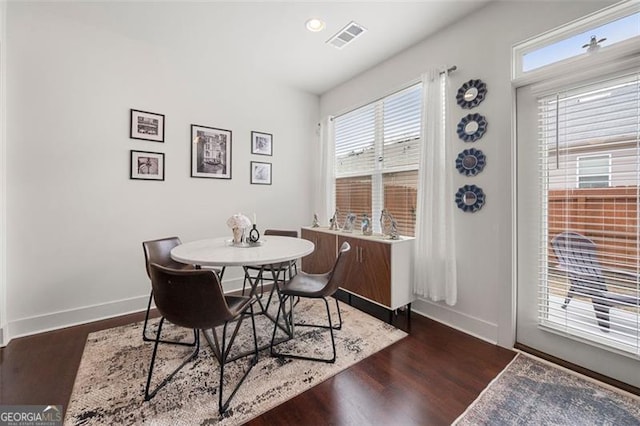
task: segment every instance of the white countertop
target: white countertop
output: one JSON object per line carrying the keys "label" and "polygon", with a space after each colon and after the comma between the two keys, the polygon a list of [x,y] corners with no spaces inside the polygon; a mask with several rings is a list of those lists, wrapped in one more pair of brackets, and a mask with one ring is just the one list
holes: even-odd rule
{"label": "white countertop", "polygon": [[316,247],[312,242],[299,238],[276,236],[265,236],[260,240],[262,244],[258,246],[242,247],[233,246],[229,237],[207,239],[184,243],[171,250],[171,256],[173,260],[184,263],[205,266],[254,266],[274,264],[300,258],[312,253]]}
{"label": "white countertop", "polygon": [[375,233],[371,235],[365,235],[359,230],[355,230],[352,232],[345,232],[341,230],[331,230],[327,227],[317,227],[305,226],[301,228],[308,230],[321,232],[346,237],[357,238],[381,242],[383,243],[392,244],[401,242],[406,241],[410,241],[415,240],[415,237],[401,236],[397,239],[393,239],[386,237],[379,233]]}

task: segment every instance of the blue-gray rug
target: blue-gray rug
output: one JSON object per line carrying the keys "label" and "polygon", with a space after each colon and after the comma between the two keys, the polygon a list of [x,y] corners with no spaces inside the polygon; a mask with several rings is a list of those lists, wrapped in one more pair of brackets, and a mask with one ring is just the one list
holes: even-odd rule
{"label": "blue-gray rug", "polygon": [[640,426],[640,398],[622,391],[617,391],[612,388],[574,373],[561,369],[523,354],[518,354],[514,359],[488,386],[466,411],[455,421],[454,425],[579,425],[613,425],[618,426],[631,425]]}

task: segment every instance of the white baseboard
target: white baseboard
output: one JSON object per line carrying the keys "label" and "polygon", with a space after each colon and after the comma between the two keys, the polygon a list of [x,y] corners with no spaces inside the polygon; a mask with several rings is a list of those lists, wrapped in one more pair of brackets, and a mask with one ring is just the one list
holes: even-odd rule
{"label": "white baseboard", "polygon": [[490,343],[497,344],[498,338],[498,325],[459,312],[445,305],[422,299],[417,299],[412,304],[412,311],[465,333],[473,336]]}
{"label": "white baseboard", "polygon": [[9,339],[17,338],[67,327],[82,324],[137,312],[146,309],[149,295],[137,297],[88,306],[81,307],[47,314],[10,321],[8,325]]}
{"label": "white baseboard", "polygon": [[[138,312],[146,310],[149,296],[147,295],[76,308],[10,321],[5,328],[0,330],[0,337],[5,337],[4,341],[0,339],[0,343],[6,346],[11,339],[17,338],[83,324]],[[225,292],[230,292],[242,289],[242,278],[237,278],[224,281]]]}

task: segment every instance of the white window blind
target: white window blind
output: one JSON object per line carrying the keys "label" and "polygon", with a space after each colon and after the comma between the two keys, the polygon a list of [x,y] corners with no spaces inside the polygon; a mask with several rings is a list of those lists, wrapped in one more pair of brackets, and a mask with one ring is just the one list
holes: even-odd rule
{"label": "white window blind", "polygon": [[352,213],[358,217],[357,226],[365,213],[371,219],[375,231],[379,232],[379,217],[383,208],[388,210],[398,222],[399,233],[412,236],[414,232],[417,180],[417,173],[420,151],[422,94],[421,85],[417,84],[408,88],[336,118],[335,123],[336,206],[339,211],[338,219],[342,225],[347,214]]}
{"label": "white window blind", "polygon": [[542,217],[540,256],[541,261],[538,308],[538,324],[620,351],[640,356],[640,311],[638,305],[640,294],[640,241],[638,228],[640,171],[640,73],[606,80],[539,98],[540,164],[541,171]]}

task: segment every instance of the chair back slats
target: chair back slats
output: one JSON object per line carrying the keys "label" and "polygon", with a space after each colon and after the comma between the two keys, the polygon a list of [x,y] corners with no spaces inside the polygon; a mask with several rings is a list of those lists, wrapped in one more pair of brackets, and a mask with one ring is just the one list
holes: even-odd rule
{"label": "chair back slats", "polygon": [[221,284],[218,277],[212,270],[184,270],[169,268],[152,262],[150,269],[154,300],[159,313],[172,323],[183,327],[197,329],[209,329],[222,324],[226,321],[231,320],[234,316],[230,311],[225,299]]}
{"label": "chair back slats", "polygon": [[145,263],[147,274],[151,279],[150,270],[150,264],[155,263],[164,266],[176,269],[193,269],[192,266],[177,262],[172,259],[170,253],[173,248],[181,244],[181,240],[177,237],[168,237],[160,239],[147,241],[142,242],[145,258]]}
{"label": "chair back slats", "polygon": [[587,238],[574,232],[564,232],[556,236],[552,241],[552,245],[555,253],[562,267],[566,268],[571,271],[586,274],[597,275],[601,275],[601,266],[597,257],[597,248],[594,242]]}
{"label": "chair back slats", "polygon": [[602,272],[602,268],[597,256],[597,246],[592,240],[576,232],[562,232],[552,239],[552,246],[561,268],[566,270],[569,274],[570,279],[578,281],[576,284],[586,290],[590,289],[600,291],[607,291]]}

